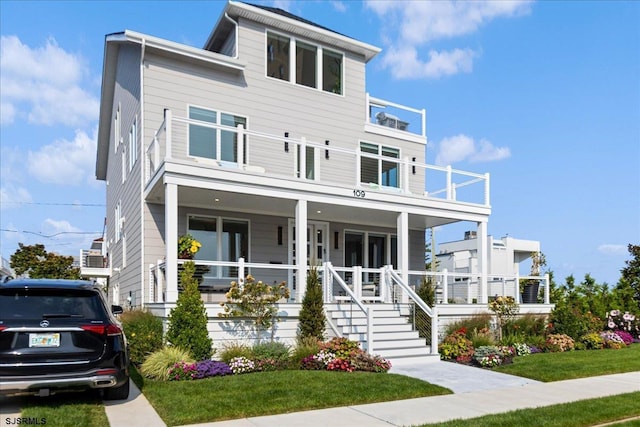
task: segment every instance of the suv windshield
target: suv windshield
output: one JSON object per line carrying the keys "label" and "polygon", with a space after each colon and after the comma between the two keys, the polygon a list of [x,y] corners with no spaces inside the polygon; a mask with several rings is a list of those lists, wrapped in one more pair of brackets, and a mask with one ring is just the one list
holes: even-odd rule
{"label": "suv windshield", "polygon": [[17,318],[39,320],[45,318],[69,318],[104,319],[106,315],[101,304],[100,298],[96,293],[91,291],[40,289],[1,289],[0,294],[0,316],[7,316]]}

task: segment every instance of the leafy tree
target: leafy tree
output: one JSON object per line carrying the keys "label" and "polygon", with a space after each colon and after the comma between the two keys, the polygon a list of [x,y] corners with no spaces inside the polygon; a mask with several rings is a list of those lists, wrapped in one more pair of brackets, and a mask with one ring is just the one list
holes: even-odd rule
{"label": "leafy tree", "polygon": [[72,266],[74,261],[72,256],[64,256],[45,251],[45,245],[40,244],[30,245],[25,245],[19,242],[19,248],[10,258],[10,264],[12,268],[18,276],[27,276],[31,278],[80,279],[80,270]]}
{"label": "leafy tree", "polygon": [[623,306],[618,308],[622,310],[640,313],[640,245],[629,244],[628,249],[629,253],[632,257],[632,259],[625,261],[626,267],[621,270],[621,277],[615,289],[619,295],[618,299]]}
{"label": "leafy tree", "polygon": [[231,288],[226,295],[228,301],[222,304],[224,308],[224,313],[220,313],[219,316],[228,318],[235,317],[245,317],[253,319],[253,327],[259,343],[263,333],[271,328],[271,339],[273,340],[275,332],[275,326],[278,320],[278,310],[276,304],[279,300],[289,298],[289,291],[284,282],[272,286],[261,281],[257,281],[250,275],[248,275],[243,286],[234,281],[231,284]]}
{"label": "leafy tree", "polygon": [[198,361],[210,359],[212,354],[212,341],[208,334],[207,327],[208,320],[198,287],[198,280],[193,277],[196,269],[194,261],[188,261],[183,264],[183,270],[181,274],[181,281],[183,289],[179,296],[175,307],[171,311],[168,318],[169,324],[167,335],[167,341],[172,345],[188,351]]}
{"label": "leafy tree", "polygon": [[323,293],[317,269],[313,266],[308,273],[306,283],[306,292],[302,301],[302,306],[299,315],[299,322],[298,339],[301,343],[306,337],[313,337],[320,341],[324,340],[325,327],[326,319],[323,304]]}

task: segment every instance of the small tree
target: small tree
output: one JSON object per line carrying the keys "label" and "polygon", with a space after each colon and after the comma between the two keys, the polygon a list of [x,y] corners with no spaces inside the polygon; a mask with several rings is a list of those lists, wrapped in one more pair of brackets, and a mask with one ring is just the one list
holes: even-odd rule
{"label": "small tree", "polygon": [[72,266],[74,261],[72,256],[63,256],[45,251],[45,246],[41,244],[31,245],[25,245],[19,242],[19,248],[10,258],[10,264],[17,276],[27,276],[31,278],[80,279],[80,270]]}
{"label": "small tree", "polygon": [[274,329],[275,325],[278,320],[276,303],[281,299],[285,299],[289,297],[289,291],[284,282],[272,286],[260,281],[256,281],[251,275],[247,275],[243,287],[235,281],[231,283],[231,289],[226,293],[227,302],[221,304],[224,308],[224,313],[220,313],[219,316],[228,318],[233,317],[247,317],[253,319],[253,327],[259,343],[261,339],[262,332],[271,329],[271,339],[273,340],[275,330]]}
{"label": "small tree", "polygon": [[503,334],[503,327],[506,322],[514,318],[519,313],[519,306],[513,297],[509,296],[500,296],[489,303],[489,309],[495,314],[497,321],[498,340],[501,341]]}
{"label": "small tree", "polygon": [[323,293],[317,269],[313,266],[309,271],[306,282],[307,287],[306,292],[302,301],[302,307],[299,314],[299,319],[298,340],[301,341],[308,337],[312,337],[320,341],[324,340],[325,325],[326,319],[323,304]]}
{"label": "small tree", "polygon": [[169,315],[169,327],[167,333],[167,341],[172,345],[189,351],[197,361],[210,359],[212,354],[212,341],[208,334],[206,311],[198,287],[198,281],[194,278],[195,266],[194,261],[188,261],[183,264],[183,270],[181,274],[181,281],[183,289],[178,298],[176,307],[172,309]]}

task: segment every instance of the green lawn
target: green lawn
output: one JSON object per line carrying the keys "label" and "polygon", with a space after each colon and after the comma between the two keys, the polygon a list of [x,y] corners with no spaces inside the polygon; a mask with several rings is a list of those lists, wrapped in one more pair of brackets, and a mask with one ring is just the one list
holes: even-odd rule
{"label": "green lawn", "polygon": [[640,371],[640,344],[634,344],[625,348],[617,350],[608,349],[604,350],[587,350],[557,353],[540,353],[515,358],[512,364],[496,367],[496,371],[546,382],[595,376],[636,371]]}
{"label": "green lawn", "polygon": [[[505,414],[489,415],[481,417],[463,420],[456,420],[444,423],[438,423],[438,427],[486,427],[525,426],[532,425],[550,427],[573,427],[590,426],[638,417],[640,416],[640,392],[631,393],[595,399],[584,400],[572,403],[554,405],[540,408],[511,411]],[[640,426],[640,419],[636,419],[623,424],[616,424],[616,427],[624,425]],[[425,424],[425,426],[435,424]]]}
{"label": "green lawn", "polygon": [[21,417],[32,418],[38,419],[42,425],[57,427],[108,427],[109,423],[104,408],[103,402],[97,393],[68,393],[45,398],[33,397],[25,397],[18,400],[22,409]]}
{"label": "green lawn", "polygon": [[[153,381],[144,379],[141,390],[162,418],[169,426],[301,411],[315,409],[421,397],[452,393],[447,389],[416,379],[394,374],[382,374],[359,372],[347,373],[343,372],[287,370],[209,378],[192,381],[169,382]],[[140,388],[141,378],[137,375],[135,379]]]}

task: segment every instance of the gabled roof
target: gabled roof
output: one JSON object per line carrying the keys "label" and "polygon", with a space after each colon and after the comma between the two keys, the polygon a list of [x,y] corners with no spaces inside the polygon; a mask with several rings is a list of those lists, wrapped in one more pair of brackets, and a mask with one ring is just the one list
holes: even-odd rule
{"label": "gabled roof", "polygon": [[381,49],[341,34],[327,28],[278,8],[256,5],[234,1],[229,1],[204,46],[205,50],[217,51],[235,26],[229,21],[243,18],[260,23],[268,27],[321,43],[328,46],[333,46],[343,50],[362,55],[366,63],[379,53]]}

